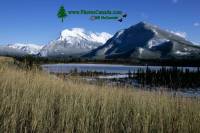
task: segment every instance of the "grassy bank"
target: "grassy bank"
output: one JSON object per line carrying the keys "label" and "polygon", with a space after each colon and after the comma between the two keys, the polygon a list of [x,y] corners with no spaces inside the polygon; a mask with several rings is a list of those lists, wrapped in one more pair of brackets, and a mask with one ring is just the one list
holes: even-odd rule
{"label": "grassy bank", "polygon": [[83,133],[92,132],[107,132],[111,133],[126,132],[165,132],[196,133],[200,132],[200,100],[187,98],[173,97],[157,92],[152,92],[136,91],[126,88],[121,88],[106,86],[100,86],[90,85],[79,80],[73,79],[69,79],[65,81],[56,77],[37,70],[23,70],[12,66],[13,59],[6,59],[3,64],[0,57],[1,64],[0,62],[0,132],[39,132],[43,133],[48,132],[79,132]]}

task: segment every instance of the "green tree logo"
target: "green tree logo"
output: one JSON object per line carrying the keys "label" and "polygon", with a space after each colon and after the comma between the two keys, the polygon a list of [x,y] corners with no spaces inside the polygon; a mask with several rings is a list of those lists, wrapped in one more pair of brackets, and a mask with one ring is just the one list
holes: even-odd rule
{"label": "green tree logo", "polygon": [[58,18],[61,19],[62,22],[65,20],[63,19],[67,17],[67,15],[66,11],[64,7],[65,6],[61,6],[57,14]]}

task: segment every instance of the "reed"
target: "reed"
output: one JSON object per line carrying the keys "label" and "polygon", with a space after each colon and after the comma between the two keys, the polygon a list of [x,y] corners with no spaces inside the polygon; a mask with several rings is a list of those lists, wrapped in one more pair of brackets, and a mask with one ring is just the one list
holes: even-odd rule
{"label": "reed", "polygon": [[71,78],[64,80],[53,75],[50,75],[37,69],[29,70],[18,69],[17,67],[11,67],[12,60],[10,60],[9,66],[1,63],[0,68],[0,132],[39,132],[43,133],[48,132],[67,132],[79,132],[83,133],[94,132],[118,133],[125,132],[142,132],[146,133],[151,132],[166,133],[170,132],[189,133],[196,133],[200,132],[200,99],[176,97],[171,96],[166,93],[156,92],[150,92],[135,90],[128,88],[121,88],[113,86],[102,85],[102,86],[88,84],[78,79],[73,79]]}

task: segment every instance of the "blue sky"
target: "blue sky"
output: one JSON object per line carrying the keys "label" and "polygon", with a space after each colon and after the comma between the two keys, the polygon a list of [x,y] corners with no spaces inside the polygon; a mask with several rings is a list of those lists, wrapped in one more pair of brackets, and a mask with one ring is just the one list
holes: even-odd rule
{"label": "blue sky", "polygon": [[[120,29],[126,28],[139,22],[140,21],[146,21],[159,26],[165,29],[169,29],[175,32],[180,32],[186,34],[188,39],[196,42],[200,42],[200,0],[0,0],[0,44],[6,44],[19,42],[24,43],[47,44],[48,42],[57,38],[62,30],[66,28],[73,28],[77,27],[84,28],[87,30],[98,32],[102,32],[104,31],[113,34]],[[93,21],[89,20],[89,16],[81,15],[83,16],[70,15],[62,24],[56,15],[58,10],[61,5],[65,6],[66,10],[79,10],[83,9],[88,10],[122,10],[128,14],[128,18],[122,23],[115,21]]]}

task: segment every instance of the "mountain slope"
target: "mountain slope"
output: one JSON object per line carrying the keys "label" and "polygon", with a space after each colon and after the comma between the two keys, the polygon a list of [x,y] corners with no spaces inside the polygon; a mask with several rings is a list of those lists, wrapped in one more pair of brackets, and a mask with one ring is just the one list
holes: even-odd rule
{"label": "mountain slope", "polygon": [[119,59],[117,58],[124,59],[132,58],[145,59],[159,59],[168,58],[166,59],[173,58],[189,58],[194,57],[199,58],[200,52],[200,47],[196,46],[191,42],[190,42],[184,38],[173,33],[165,30],[163,30],[156,26],[147,23],[141,22],[127,29],[122,30],[118,32],[102,46],[99,47],[95,49],[83,56],[83,57],[99,59]]}
{"label": "mountain slope", "polygon": [[17,43],[15,44],[9,44],[8,47],[11,48],[16,49],[20,51],[22,51],[28,54],[34,55],[38,54],[43,47],[44,46],[32,44],[25,44]]}
{"label": "mountain slope", "polygon": [[0,46],[0,56],[23,56],[27,55],[27,53],[23,51],[13,48],[6,46]]}
{"label": "mountain slope", "polygon": [[85,29],[78,28],[75,28],[71,29],[67,29],[63,31],[62,31],[60,36],[57,40],[50,42],[51,43],[43,47],[39,54],[40,56],[47,57],[54,57],[79,55],[85,53],[102,45],[110,38],[111,38],[111,35],[107,33],[104,32],[100,33],[89,32],[84,30]]}

